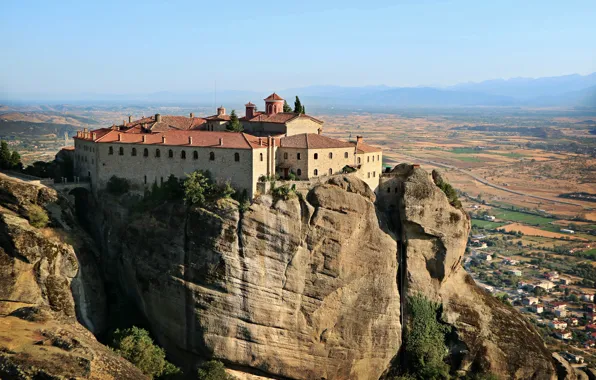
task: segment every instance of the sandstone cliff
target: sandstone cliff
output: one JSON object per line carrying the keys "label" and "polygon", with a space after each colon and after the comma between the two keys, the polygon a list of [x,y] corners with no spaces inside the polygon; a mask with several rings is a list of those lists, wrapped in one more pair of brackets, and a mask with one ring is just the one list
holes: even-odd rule
{"label": "sandstone cliff", "polygon": [[[97,342],[92,334],[77,322],[76,316],[89,322],[96,318],[79,309],[85,301],[85,297],[79,298],[86,288],[93,288],[92,284],[81,284],[79,275],[81,267],[74,247],[64,242],[66,235],[57,235],[57,231],[52,228],[40,229],[33,227],[25,217],[33,206],[55,206],[58,199],[56,192],[46,188],[4,178],[0,179],[0,269],[0,379],[52,379],[67,378],[140,379],[144,376],[134,367]],[[102,302],[101,298],[94,297],[93,302]]]}

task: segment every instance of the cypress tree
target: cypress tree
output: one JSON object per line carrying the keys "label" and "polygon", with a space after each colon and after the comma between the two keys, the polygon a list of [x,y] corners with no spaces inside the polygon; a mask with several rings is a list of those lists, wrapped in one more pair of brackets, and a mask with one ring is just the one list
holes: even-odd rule
{"label": "cypress tree", "polygon": [[10,157],[10,168],[15,169],[20,169],[22,165],[21,162],[21,157],[19,153],[15,150],[16,151],[13,151]]}
{"label": "cypress tree", "polygon": [[302,106],[302,110],[301,113],[304,114],[305,114],[305,106]]}
{"label": "cypress tree", "polygon": [[243,131],[243,127],[238,118],[234,110],[233,109],[230,115],[230,120],[225,128],[229,131],[237,132],[241,132]]}
{"label": "cypress tree", "polygon": [[10,164],[11,152],[6,141],[2,140],[0,143],[0,167],[5,169],[10,168]]}
{"label": "cypress tree", "polygon": [[283,111],[285,113],[293,112],[292,111],[292,109],[288,104],[286,100],[284,100]]}
{"label": "cypress tree", "polygon": [[303,107],[300,101],[298,96],[296,96],[294,111],[292,112],[297,113],[302,113],[303,109]]}

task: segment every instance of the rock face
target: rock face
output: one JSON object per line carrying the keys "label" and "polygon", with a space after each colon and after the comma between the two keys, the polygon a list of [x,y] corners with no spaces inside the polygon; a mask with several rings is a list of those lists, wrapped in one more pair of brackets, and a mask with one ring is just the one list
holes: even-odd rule
{"label": "rock face", "polygon": [[138,218],[126,228],[122,241],[123,276],[163,343],[171,350],[210,355],[242,367],[249,367],[268,374],[293,378],[347,378],[378,379],[398,350],[401,341],[400,300],[396,282],[397,270],[397,247],[395,239],[378,218],[374,204],[374,194],[360,181],[346,179],[316,187],[303,199],[296,197],[286,201],[276,201],[264,195],[241,217],[235,202],[223,201],[209,210],[194,208],[185,213],[184,209],[154,210],[155,215],[171,215],[167,220]]}
{"label": "rock face", "polygon": [[450,205],[445,195],[434,183],[430,175],[422,169],[410,167],[402,167],[395,169],[393,181],[401,190],[395,211],[399,216],[401,236],[403,242],[402,265],[404,278],[402,295],[423,294],[428,298],[443,305],[444,320],[456,330],[458,342],[453,342],[453,349],[461,352],[452,352],[461,369],[505,375],[511,378],[549,379],[556,373],[549,352],[533,326],[514,309],[503,304],[477,286],[461,265],[470,225],[467,215],[462,210]]}
{"label": "rock face", "polygon": [[[1,176],[0,184],[0,379],[48,379],[69,378],[138,379],[144,377],[136,368],[97,342],[91,333],[78,323],[76,317],[89,321],[95,321],[97,315],[87,315],[81,311],[81,296],[90,285],[80,283],[80,267],[76,249],[71,245],[63,242],[63,237],[53,227],[41,230],[30,225],[28,220],[24,218],[33,205],[53,207],[59,209],[57,193],[44,187],[7,179]],[[97,297],[98,291],[88,295],[96,302],[94,309],[101,309],[102,297]]]}

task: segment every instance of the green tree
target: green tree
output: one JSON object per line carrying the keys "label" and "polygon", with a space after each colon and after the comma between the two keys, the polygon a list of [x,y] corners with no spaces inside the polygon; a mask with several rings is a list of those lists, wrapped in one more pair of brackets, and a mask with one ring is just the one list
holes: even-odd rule
{"label": "green tree", "polygon": [[295,106],[293,112],[296,113],[303,113],[304,109],[304,108],[302,105],[298,96],[296,96],[296,99],[294,104]]}
{"label": "green tree", "polygon": [[302,108],[301,113],[304,114],[305,114],[305,106],[302,106]]}
{"label": "green tree", "polygon": [[226,126],[227,131],[237,132],[241,132],[243,131],[243,127],[238,118],[234,110],[233,109],[230,115],[230,120]]}
{"label": "green tree", "polygon": [[225,366],[220,362],[215,360],[211,360],[203,364],[198,370],[198,380],[235,380],[237,377],[230,375],[225,372]]}
{"label": "green tree", "polygon": [[12,152],[9,162],[10,168],[15,169],[22,169],[21,157],[19,153],[16,150]]}
{"label": "green tree", "polygon": [[292,109],[288,104],[286,100],[284,100],[283,111],[284,113],[288,113],[292,112]]}
{"label": "green tree", "polygon": [[4,169],[6,169],[10,168],[11,151],[10,150],[6,141],[2,140],[0,143],[0,167]]}
{"label": "green tree", "polygon": [[190,204],[205,205],[207,200],[210,196],[212,191],[212,183],[209,175],[201,171],[197,170],[190,174],[184,182],[184,187],[185,201]]}
{"label": "green tree", "polygon": [[122,330],[117,329],[114,333],[113,346],[116,352],[140,369],[143,373],[151,378],[161,377],[163,378],[180,374],[180,370],[165,359],[165,351],[154,343],[147,330],[133,326],[134,327]]}

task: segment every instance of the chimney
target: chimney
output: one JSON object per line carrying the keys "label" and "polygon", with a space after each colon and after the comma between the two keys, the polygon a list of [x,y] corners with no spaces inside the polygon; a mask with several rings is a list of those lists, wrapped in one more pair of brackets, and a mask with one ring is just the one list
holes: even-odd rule
{"label": "chimney", "polygon": [[361,136],[357,136],[357,141],[356,139],[357,144],[358,144],[362,143],[363,139],[363,137]]}
{"label": "chimney", "polygon": [[190,135],[188,141],[189,145],[192,145],[193,141],[192,135],[191,137]]}
{"label": "chimney", "polygon": [[166,136],[164,135],[162,135],[162,144],[165,144],[166,142]]}
{"label": "chimney", "polygon": [[132,123],[132,115],[129,115],[128,120],[129,123]]}
{"label": "chimney", "polygon": [[161,120],[161,114],[157,113],[156,115],[155,113],[155,121],[157,122],[161,122],[162,118]]}
{"label": "chimney", "polygon": [[146,137],[144,134],[142,137],[142,142],[145,143],[146,141]]}
{"label": "chimney", "polygon": [[245,115],[246,119],[252,119],[254,116],[255,105],[250,102],[245,105]]}
{"label": "chimney", "polygon": [[127,120],[123,120],[123,122],[122,126],[125,127],[127,122],[125,121]]}
{"label": "chimney", "polygon": [[220,106],[217,110],[217,116],[220,116],[225,115],[226,110],[225,109],[223,106]]}
{"label": "chimney", "polygon": [[223,138],[220,138],[219,141],[219,146],[223,146]]}
{"label": "chimney", "polygon": [[88,132],[88,130],[89,129],[85,128],[84,127],[83,132],[87,133],[85,132]]}
{"label": "chimney", "polygon": [[95,141],[97,137],[96,133],[94,133],[96,132],[92,133],[92,140],[94,140]]}
{"label": "chimney", "polygon": [[191,112],[190,114],[190,118],[194,118],[194,113]]}
{"label": "chimney", "polygon": [[118,133],[118,141],[122,141],[121,134],[122,133]]}
{"label": "chimney", "polygon": [[274,147],[275,147],[275,139],[276,138],[272,137],[271,142],[271,146]]}

